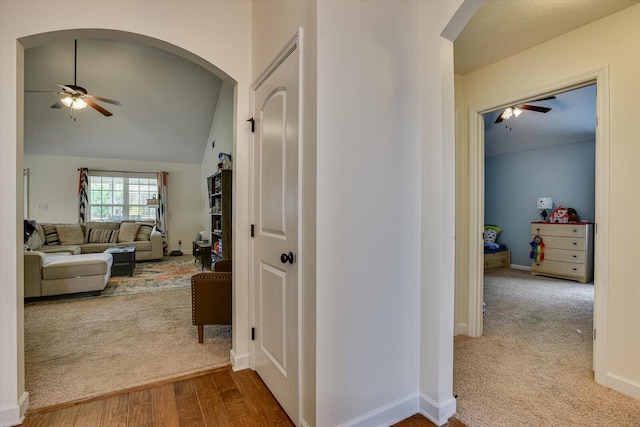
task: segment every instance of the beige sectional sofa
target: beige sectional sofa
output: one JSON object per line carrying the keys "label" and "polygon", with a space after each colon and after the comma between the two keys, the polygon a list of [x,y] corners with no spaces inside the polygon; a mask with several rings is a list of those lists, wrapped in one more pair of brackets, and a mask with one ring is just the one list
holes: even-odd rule
{"label": "beige sectional sofa", "polygon": [[125,220],[121,222],[89,222],[85,224],[37,224],[36,229],[27,242],[24,254],[25,298],[90,291],[98,291],[104,289],[111,274],[112,256],[103,252],[110,247],[124,245],[136,247],[136,260],[160,260],[163,256],[163,245],[161,233],[155,229],[154,221],[137,221]]}

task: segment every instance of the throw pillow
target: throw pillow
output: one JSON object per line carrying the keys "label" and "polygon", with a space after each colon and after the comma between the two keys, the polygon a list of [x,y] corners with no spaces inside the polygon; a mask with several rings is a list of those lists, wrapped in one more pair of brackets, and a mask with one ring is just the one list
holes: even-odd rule
{"label": "throw pillow", "polygon": [[92,228],[88,228],[85,237],[85,243],[117,243],[118,236],[119,232],[118,230],[113,230]]}
{"label": "throw pillow", "polygon": [[485,242],[490,243],[496,243],[496,240],[498,236],[502,230],[500,227],[492,225],[485,225],[483,234],[483,238]]}
{"label": "throw pillow", "polygon": [[149,224],[140,224],[140,227],[136,235],[135,240],[138,241],[149,241],[150,239],[150,235],[152,231],[154,226]]}
{"label": "throw pillow", "polygon": [[42,245],[43,243],[41,239],[39,234],[35,231],[29,238],[26,243],[26,245],[29,249],[30,250],[35,250],[39,249]]}
{"label": "throw pillow", "polygon": [[75,245],[84,243],[84,235],[80,224],[71,224],[69,225],[57,225],[56,228],[60,241],[61,245]]}
{"label": "throw pillow", "polygon": [[138,231],[140,227],[140,223],[130,223],[124,222],[121,223],[118,237],[118,242],[133,242],[135,239]]}
{"label": "throw pillow", "polygon": [[42,225],[43,230],[45,235],[46,243],[48,245],[60,245],[60,240],[58,235],[57,230],[55,225],[47,224],[49,225]]}

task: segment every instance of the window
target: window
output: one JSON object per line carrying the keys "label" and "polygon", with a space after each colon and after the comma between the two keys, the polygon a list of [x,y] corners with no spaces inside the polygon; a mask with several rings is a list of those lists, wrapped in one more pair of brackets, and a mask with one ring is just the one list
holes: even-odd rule
{"label": "window", "polygon": [[125,219],[156,219],[156,208],[147,206],[147,199],[155,198],[158,190],[157,181],[155,174],[141,174],[137,177],[131,177],[126,174],[109,174],[101,173],[101,175],[89,175],[89,221],[115,221]]}

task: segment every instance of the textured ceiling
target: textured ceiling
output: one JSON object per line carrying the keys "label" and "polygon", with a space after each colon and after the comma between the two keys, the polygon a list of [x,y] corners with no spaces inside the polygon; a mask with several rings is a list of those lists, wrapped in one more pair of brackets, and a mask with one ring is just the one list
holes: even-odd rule
{"label": "textured ceiling", "polygon": [[638,0],[485,0],[476,13],[454,42],[454,67],[457,74],[463,75],[552,39],[572,30],[636,4]]}
{"label": "textured ceiling", "polygon": [[[91,94],[120,101],[122,106],[98,103],[114,114],[109,118],[88,107],[75,113],[76,120],[70,119],[70,109],[50,109],[60,95],[25,92],[25,153],[165,162],[201,163],[208,139],[222,80],[198,65],[178,56],[156,48],[115,40],[78,39],[77,85],[84,87]],[[57,40],[25,50],[25,90],[56,91],[55,83],[74,84],[74,43],[71,37],[67,40]]]}

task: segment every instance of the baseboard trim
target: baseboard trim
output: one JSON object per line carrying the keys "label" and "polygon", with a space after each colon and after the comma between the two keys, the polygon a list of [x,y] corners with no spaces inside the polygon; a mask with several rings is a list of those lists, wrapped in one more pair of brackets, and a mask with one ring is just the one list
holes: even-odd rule
{"label": "baseboard trim", "polygon": [[307,423],[305,419],[301,418],[300,419],[300,426],[303,427],[311,427],[309,423],[308,422]]}
{"label": "baseboard trim", "polygon": [[25,414],[29,404],[29,396],[28,392],[24,392],[18,401],[16,403],[0,406],[0,427],[9,427],[19,425],[23,423],[25,416]]}
{"label": "baseboard trim", "polygon": [[249,353],[245,353],[241,355],[236,355],[235,351],[232,349],[230,352],[232,367],[234,372],[250,368],[250,360]]}
{"label": "baseboard trim", "polygon": [[614,374],[608,373],[607,376],[607,386],[614,390],[626,395],[632,397],[636,399],[640,399],[640,383],[634,381]]}
{"label": "baseboard trim", "polygon": [[531,267],[529,266],[525,266],[513,264],[512,265],[511,263],[510,268],[519,270],[530,271],[531,269]]}
{"label": "baseboard trim", "polygon": [[455,335],[468,335],[468,325],[465,323],[459,323],[456,328]]}
{"label": "baseboard trim", "polygon": [[414,415],[418,412],[418,394],[412,394],[373,410],[339,425],[339,427],[372,426],[387,426],[392,425]]}
{"label": "baseboard trim", "polygon": [[424,394],[420,394],[420,413],[438,426],[441,426],[448,422],[448,419],[453,416],[456,410],[456,399],[452,396],[441,402],[437,402]]}

